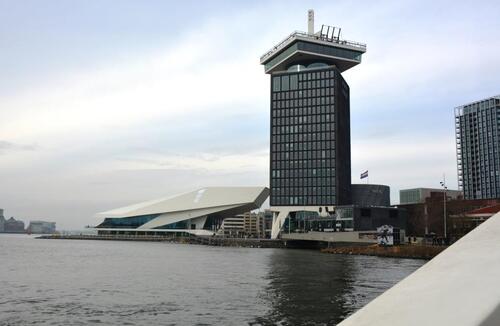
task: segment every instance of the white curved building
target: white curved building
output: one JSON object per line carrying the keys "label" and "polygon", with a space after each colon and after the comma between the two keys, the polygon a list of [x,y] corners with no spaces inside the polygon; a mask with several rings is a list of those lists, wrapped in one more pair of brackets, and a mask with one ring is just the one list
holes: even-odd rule
{"label": "white curved building", "polygon": [[208,187],[191,192],[183,194],[140,203],[104,212],[97,214],[105,220],[96,227],[99,234],[143,234],[164,232],[187,233],[197,235],[213,235],[226,217],[230,217],[259,208],[269,195],[269,189],[265,187]]}

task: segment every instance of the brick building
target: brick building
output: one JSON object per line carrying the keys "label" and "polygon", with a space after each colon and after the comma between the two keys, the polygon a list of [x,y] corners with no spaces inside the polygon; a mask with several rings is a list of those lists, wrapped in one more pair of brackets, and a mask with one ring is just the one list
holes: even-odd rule
{"label": "brick building", "polygon": [[[407,235],[422,237],[428,234],[435,234],[442,237],[444,232],[444,196],[443,192],[432,192],[423,202],[414,204],[400,204],[398,207],[407,209],[407,227],[406,231]],[[463,235],[463,231],[459,231],[457,223],[453,224],[452,216],[462,216],[471,211],[500,204],[500,199],[478,199],[474,200],[452,199],[448,197],[446,203],[447,229],[447,233],[450,238],[458,238]]]}

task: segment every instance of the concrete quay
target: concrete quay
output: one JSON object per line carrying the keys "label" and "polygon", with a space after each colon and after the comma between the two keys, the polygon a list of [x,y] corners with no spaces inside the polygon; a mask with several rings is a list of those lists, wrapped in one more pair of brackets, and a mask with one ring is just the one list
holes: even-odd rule
{"label": "concrete quay", "polygon": [[215,246],[238,247],[265,248],[285,248],[285,242],[281,240],[242,238],[228,238],[216,237],[194,236],[173,236],[151,235],[130,235],[118,234],[116,235],[44,235],[36,238],[40,239],[77,240],[92,240],[125,241],[142,241],[165,242],[191,244],[195,244]]}

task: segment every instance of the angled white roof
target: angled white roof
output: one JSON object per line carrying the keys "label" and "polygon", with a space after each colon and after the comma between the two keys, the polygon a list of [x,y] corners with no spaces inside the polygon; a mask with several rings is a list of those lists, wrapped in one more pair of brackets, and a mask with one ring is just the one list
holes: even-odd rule
{"label": "angled white roof", "polygon": [[127,217],[178,212],[203,210],[209,208],[249,205],[255,206],[254,209],[260,207],[269,195],[269,189],[265,187],[207,187],[198,190],[174,196],[157,199],[119,208],[97,214],[101,217]]}

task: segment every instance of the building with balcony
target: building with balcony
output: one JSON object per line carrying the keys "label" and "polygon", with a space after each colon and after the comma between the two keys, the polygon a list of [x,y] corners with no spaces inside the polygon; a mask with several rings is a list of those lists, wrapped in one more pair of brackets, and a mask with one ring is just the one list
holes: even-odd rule
{"label": "building with balcony", "polygon": [[471,103],[455,108],[456,146],[459,189],[463,190],[465,199],[493,199],[500,198],[500,95]]}

